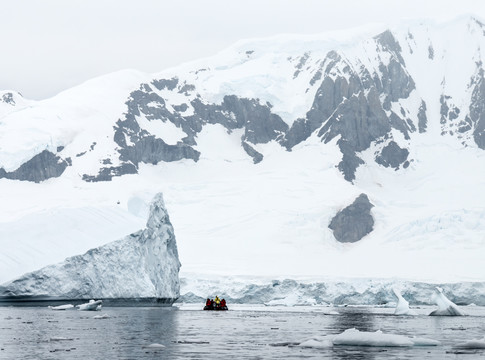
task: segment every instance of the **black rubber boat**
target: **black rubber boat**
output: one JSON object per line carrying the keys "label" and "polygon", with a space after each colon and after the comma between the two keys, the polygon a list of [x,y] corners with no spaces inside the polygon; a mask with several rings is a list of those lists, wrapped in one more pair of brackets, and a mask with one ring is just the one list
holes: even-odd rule
{"label": "black rubber boat", "polygon": [[203,310],[214,311],[221,311],[228,310],[228,307],[226,306],[220,307],[222,306],[216,307],[208,306],[204,306]]}

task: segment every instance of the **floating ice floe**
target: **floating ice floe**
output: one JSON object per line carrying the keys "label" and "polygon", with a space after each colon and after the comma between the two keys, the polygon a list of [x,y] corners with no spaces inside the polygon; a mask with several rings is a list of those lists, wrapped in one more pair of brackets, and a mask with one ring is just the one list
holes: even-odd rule
{"label": "floating ice floe", "polygon": [[65,310],[74,308],[74,305],[70,304],[64,304],[66,305],[52,306],[48,306],[49,309],[54,310]]}
{"label": "floating ice floe", "polygon": [[455,346],[456,348],[469,349],[485,349],[485,337],[482,339],[475,339],[466,341]]}
{"label": "floating ice floe", "polygon": [[438,309],[433,311],[428,315],[432,316],[463,316],[466,314],[461,310],[460,310],[458,306],[448,299],[443,293],[443,289],[439,287],[436,287],[436,291],[433,296],[433,300],[435,301],[438,306]]}
{"label": "floating ice floe", "polygon": [[161,349],[165,348],[165,346],[161,344],[155,343],[149,345],[145,345],[141,348],[146,349]]}
{"label": "floating ice floe", "polygon": [[401,292],[396,288],[392,288],[393,292],[396,297],[397,297],[398,301],[398,302],[395,309],[394,315],[406,315],[413,316],[417,315],[417,313],[409,308],[409,303],[402,297]]}
{"label": "floating ice floe", "polygon": [[78,310],[87,311],[93,311],[100,310],[102,306],[102,300],[91,300],[87,303],[81,304],[82,305],[77,305],[78,309]]}
{"label": "floating ice floe", "polygon": [[107,319],[111,317],[107,314],[102,314],[104,315],[97,315],[92,318],[94,319]]}
{"label": "floating ice floe", "polygon": [[333,335],[327,335],[329,336],[324,336],[314,337],[310,339],[304,341],[299,344],[297,345],[301,347],[322,348],[328,348],[333,346],[333,342],[332,341],[334,337]]}
{"label": "floating ice floe", "polygon": [[305,347],[324,348],[343,345],[352,346],[397,347],[428,346],[436,346],[441,344],[439,341],[431,339],[415,337],[411,338],[403,335],[386,334],[381,331],[371,332],[362,332],[354,328],[345,330],[343,333],[336,335],[331,335],[320,337],[315,337],[302,342],[298,346]]}
{"label": "floating ice floe", "polygon": [[60,337],[51,337],[49,340],[50,342],[55,341],[72,341],[73,339],[74,338]]}

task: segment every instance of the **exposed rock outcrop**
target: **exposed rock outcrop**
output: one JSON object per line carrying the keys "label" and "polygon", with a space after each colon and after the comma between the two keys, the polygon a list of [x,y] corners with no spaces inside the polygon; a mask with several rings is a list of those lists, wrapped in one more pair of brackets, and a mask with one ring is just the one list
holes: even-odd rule
{"label": "exposed rock outcrop", "polygon": [[71,163],[71,158],[63,159],[57,155],[47,150],[45,150],[36,155],[26,162],[22,164],[19,168],[11,172],[7,172],[2,168],[0,168],[0,178],[5,178],[15,180],[19,180],[30,181],[38,183],[53,177],[59,177]]}
{"label": "exposed rock outcrop", "polygon": [[409,161],[407,160],[409,153],[409,151],[400,147],[395,141],[390,141],[382,150],[379,156],[375,159],[377,163],[386,167],[391,167],[398,170],[402,163],[403,168],[407,168],[409,165]]}
{"label": "exposed rock outcrop", "polygon": [[337,241],[342,242],[356,242],[362,239],[366,235],[370,233],[373,229],[374,221],[370,211],[373,206],[365,193],[358,196],[353,203],[337,213],[330,223],[329,228],[333,230],[334,235]]}

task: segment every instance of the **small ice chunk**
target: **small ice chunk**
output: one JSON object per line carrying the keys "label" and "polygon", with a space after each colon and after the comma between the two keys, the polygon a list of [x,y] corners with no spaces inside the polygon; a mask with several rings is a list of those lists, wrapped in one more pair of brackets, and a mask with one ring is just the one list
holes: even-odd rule
{"label": "small ice chunk", "polygon": [[165,348],[165,346],[161,344],[155,343],[152,344],[143,346],[142,348],[149,349],[161,349]]}
{"label": "small ice chunk", "polygon": [[436,346],[441,345],[441,342],[433,339],[430,339],[418,337],[413,337],[409,339],[414,342],[414,346]]}
{"label": "small ice chunk", "polygon": [[342,333],[334,337],[333,342],[334,345],[366,346],[400,347],[414,346],[414,342],[406,336],[390,334],[385,334],[381,331],[371,332],[361,332],[354,328],[346,330]]}
{"label": "small ice chunk", "polygon": [[402,297],[401,292],[396,288],[392,288],[393,292],[396,297],[397,297],[398,301],[397,305],[395,309],[394,315],[408,315],[413,316],[417,315],[417,313],[409,308],[409,303]]}
{"label": "small ice chunk", "polygon": [[73,339],[74,338],[60,337],[51,337],[49,341],[72,341]]}
{"label": "small ice chunk", "polygon": [[100,310],[101,308],[102,300],[91,300],[87,303],[81,304],[82,305],[77,305],[78,309],[82,311],[93,311]]}
{"label": "small ice chunk", "polygon": [[65,310],[69,309],[74,308],[74,305],[70,304],[64,304],[66,305],[52,306],[48,306],[49,309],[54,310]]}
{"label": "small ice chunk", "polygon": [[456,348],[469,349],[485,349],[485,337],[482,339],[475,339],[466,341],[457,345]]}
{"label": "small ice chunk", "polygon": [[438,309],[433,311],[428,315],[433,316],[463,316],[466,314],[458,308],[458,306],[448,299],[443,293],[443,289],[439,287],[436,287],[436,291],[433,296],[433,300],[437,303]]}
{"label": "small ice chunk", "polygon": [[111,317],[107,314],[102,314],[104,315],[97,315],[92,318],[94,319],[107,319]]}
{"label": "small ice chunk", "polygon": [[333,336],[326,336],[322,337],[317,337],[306,340],[300,343],[298,346],[302,347],[317,348],[328,348],[333,346]]}

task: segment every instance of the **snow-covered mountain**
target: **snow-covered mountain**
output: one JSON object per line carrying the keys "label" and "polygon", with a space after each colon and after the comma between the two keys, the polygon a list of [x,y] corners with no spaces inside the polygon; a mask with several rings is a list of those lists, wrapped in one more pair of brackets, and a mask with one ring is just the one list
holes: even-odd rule
{"label": "snow-covered mountain", "polygon": [[21,298],[26,299],[32,298],[45,300],[100,299],[143,299],[166,303],[170,304],[179,297],[180,289],[178,272],[180,265],[174,232],[161,194],[157,194],[150,205],[150,214],[145,228],[122,239],[91,250],[84,254],[71,257],[59,264],[51,265],[34,272],[28,273],[19,278],[0,287],[0,301],[5,298],[9,300]]}
{"label": "snow-covered mountain", "polygon": [[150,197],[163,191],[177,235],[183,275],[194,278],[202,274],[333,277],[396,277],[418,280],[484,280],[485,203],[485,87],[484,83],[485,25],[471,16],[446,23],[415,22],[367,36],[285,36],[241,42],[215,56],[152,75],[127,70],[92,80],[45,101],[29,102],[13,91],[0,93],[0,195],[2,202],[0,221],[0,282],[110,242],[141,227]]}

